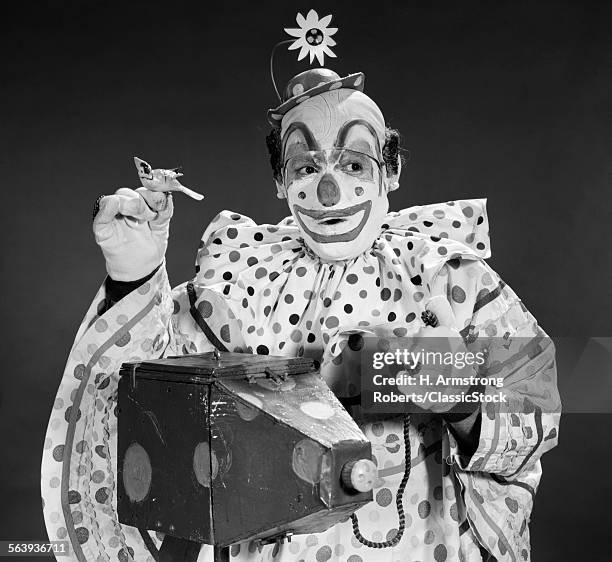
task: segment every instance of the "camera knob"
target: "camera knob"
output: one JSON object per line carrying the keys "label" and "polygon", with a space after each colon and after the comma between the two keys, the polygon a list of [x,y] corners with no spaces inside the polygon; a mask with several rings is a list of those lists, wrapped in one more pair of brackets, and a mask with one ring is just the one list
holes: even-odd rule
{"label": "camera knob", "polygon": [[377,467],[371,460],[365,459],[346,462],[341,472],[341,482],[347,491],[363,493],[371,491],[374,487],[375,482],[377,478]]}

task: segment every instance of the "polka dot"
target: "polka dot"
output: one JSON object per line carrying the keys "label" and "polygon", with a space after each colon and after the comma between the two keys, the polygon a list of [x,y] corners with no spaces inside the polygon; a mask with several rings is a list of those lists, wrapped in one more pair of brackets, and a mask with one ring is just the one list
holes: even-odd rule
{"label": "polka dot", "polygon": [[147,294],[150,290],[151,286],[151,284],[147,282],[138,288],[137,291],[139,294],[143,295]]}
{"label": "polka dot", "polygon": [[205,300],[202,300],[197,306],[198,311],[200,314],[204,319],[208,318],[212,315],[213,309],[212,305],[209,301]]}
{"label": "polka dot", "polygon": [[125,347],[131,340],[131,336],[129,332],[130,331],[127,331],[123,334],[116,340],[115,345],[118,347]]}
{"label": "polka dot", "polygon": [[296,84],[291,91],[292,91],[294,96],[298,96],[304,93],[304,88],[303,84]]}
{"label": "polka dot", "polygon": [[67,530],[65,527],[61,527],[57,529],[56,534],[59,539],[64,539],[67,535]]}
{"label": "polka dot", "polygon": [[105,476],[104,472],[100,470],[96,470],[91,476],[91,480],[96,484],[101,484],[104,480]]}
{"label": "polka dot", "polygon": [[300,405],[300,410],[307,415],[316,419],[327,419],[333,416],[334,412],[331,406],[322,402],[314,401],[310,401],[304,403]]}
{"label": "polka dot", "polygon": [[[361,548],[364,546],[355,538],[357,537],[352,536],[351,539],[351,545],[355,548]],[[361,557],[356,557],[355,560],[359,560],[360,561],[362,560]],[[353,558],[351,557],[350,556],[348,560],[350,560]]]}
{"label": "polka dot", "polygon": [[81,499],[81,494],[75,490],[69,490],[68,493],[68,503],[80,503]]}
{"label": "polka dot", "polygon": [[83,527],[78,527],[75,531],[77,539],[79,543],[79,544],[83,544],[88,541],[89,537],[89,532],[87,528]]}
{"label": "polka dot", "polygon": [[54,459],[55,460],[59,462],[63,461],[64,445],[62,445],[64,444],[56,446],[53,450],[52,455]]}
{"label": "polka dot", "polygon": [[413,311],[406,316],[406,322],[409,323],[415,320],[416,316],[416,315]]}
{"label": "polka dot", "polygon": [[349,274],[346,278],[347,283],[351,284],[352,285],[357,283],[358,281],[358,276],[354,274]]}
{"label": "polka dot", "polygon": [[105,487],[102,487],[97,490],[95,494],[95,498],[98,503],[105,504],[109,498],[109,489]]}
{"label": "polka dot", "polygon": [[308,535],[306,539],[306,546],[310,547],[315,546],[318,544],[318,540],[316,536],[312,535]]}
{"label": "polka dot", "polygon": [[[363,562],[363,560],[361,556],[353,554],[347,559],[347,562]],[[358,544],[361,546],[362,546],[359,542]],[[352,540],[357,540],[353,538]]]}
{"label": "polka dot", "polygon": [[466,299],[466,294],[464,290],[459,286],[458,285],[454,285],[451,290],[451,296],[454,301],[458,303],[463,303]]}
{"label": "polka dot", "polygon": [[337,317],[333,316],[329,316],[325,321],[325,324],[327,328],[331,329],[336,327],[339,325],[339,321]]}
{"label": "polka dot", "polygon": [[58,477],[52,477],[49,483],[49,484],[51,488],[55,488],[59,487],[61,481],[60,480]]}
{"label": "polka dot", "polygon": [[269,350],[267,346],[263,345],[258,345],[256,350],[258,355],[267,355],[269,354]]}
{"label": "polka dot", "polygon": [[430,529],[425,532],[423,543],[428,544],[432,544],[435,540],[435,532]]}
{"label": "polka dot", "polygon": [[386,449],[391,453],[397,453],[400,449],[399,436],[395,434],[389,434],[386,438],[385,445]]}
{"label": "polka dot", "polygon": [[133,559],[134,554],[134,550],[130,547],[128,547],[127,552],[123,548],[118,551],[117,555],[119,562],[128,562],[128,561]]}
{"label": "polka dot", "polygon": [[259,267],[255,272],[255,276],[257,279],[261,279],[267,276],[268,272],[267,271],[264,267]]}
{"label": "polka dot", "polygon": [[220,332],[220,336],[223,341],[227,343],[230,343],[230,328],[228,324],[226,324],[221,327]]}
{"label": "polka dot", "polygon": [[326,546],[323,546],[317,551],[316,556],[316,561],[319,562],[326,562],[331,559],[332,553],[332,549],[328,545],[324,545]]}
{"label": "polka dot", "polygon": [[444,562],[447,558],[447,551],[446,546],[442,544],[439,544],[435,547],[434,552],[434,560],[437,562]]}
{"label": "polka dot", "polygon": [[231,227],[227,229],[226,234],[227,238],[231,239],[235,239],[236,238],[238,234],[238,230],[234,227]]}
{"label": "polka dot", "polygon": [[302,333],[299,329],[296,329],[292,331],[291,336],[291,340],[296,343],[298,343],[303,338],[303,334]]}
{"label": "polka dot", "polygon": [[295,314],[291,314],[289,318],[289,322],[293,325],[297,325],[299,321],[299,315]]}
{"label": "polka dot", "polygon": [[474,212],[473,208],[470,206],[466,206],[462,208],[463,215],[464,214],[467,218],[471,218],[473,216]]}
{"label": "polka dot", "polygon": [[428,500],[424,500],[419,503],[418,508],[418,513],[421,518],[424,519],[428,517],[431,511],[431,505],[429,501]]}
{"label": "polka dot", "polygon": [[512,498],[506,497],[504,500],[506,505],[511,512],[513,513],[517,513],[518,511],[519,506],[518,501]]}
{"label": "polka dot", "polygon": [[389,506],[393,498],[392,492],[387,488],[382,488],[377,492],[376,497],[376,502],[382,507]]}

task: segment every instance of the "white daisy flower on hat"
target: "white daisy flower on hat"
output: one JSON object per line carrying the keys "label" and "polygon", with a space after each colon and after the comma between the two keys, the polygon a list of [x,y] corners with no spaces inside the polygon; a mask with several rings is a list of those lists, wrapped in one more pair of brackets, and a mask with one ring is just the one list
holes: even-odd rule
{"label": "white daisy flower on hat", "polygon": [[298,60],[304,59],[309,53],[311,65],[315,57],[323,67],[325,54],[335,59],[336,56],[330,48],[336,45],[336,42],[330,37],[337,32],[337,28],[327,27],[331,21],[333,15],[328,15],[320,19],[316,11],[311,9],[305,18],[301,13],[297,13],[296,20],[300,28],[285,28],[285,32],[291,36],[298,38],[287,48],[290,50],[301,48],[298,58]]}

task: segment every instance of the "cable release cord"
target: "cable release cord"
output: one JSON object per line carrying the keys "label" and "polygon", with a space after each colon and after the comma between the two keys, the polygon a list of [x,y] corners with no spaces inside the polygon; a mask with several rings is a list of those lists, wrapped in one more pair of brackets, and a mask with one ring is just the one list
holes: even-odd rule
{"label": "cable release cord", "polygon": [[368,547],[381,549],[395,546],[399,543],[405,530],[405,517],[403,505],[403,497],[406,486],[409,479],[411,468],[411,450],[409,434],[410,420],[410,414],[405,414],[403,420],[403,434],[405,449],[405,457],[404,462],[405,464],[404,473],[397,492],[396,499],[396,506],[398,515],[399,525],[397,532],[392,539],[385,541],[377,542],[371,541],[363,537],[359,529],[359,524],[357,515],[353,513],[350,517],[352,522],[353,533],[356,539],[362,544]]}

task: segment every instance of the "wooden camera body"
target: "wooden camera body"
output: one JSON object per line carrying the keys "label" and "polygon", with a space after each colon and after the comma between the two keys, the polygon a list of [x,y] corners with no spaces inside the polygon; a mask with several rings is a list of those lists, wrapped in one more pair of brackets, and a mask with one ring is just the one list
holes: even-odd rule
{"label": "wooden camera body", "polygon": [[216,352],[122,365],[118,404],[118,510],[120,522],[139,528],[162,532],[185,540],[222,547],[247,540],[273,540],[287,535],[321,532],[344,519],[371,499],[376,470],[371,461],[371,444],[323,381],[312,359]]}

